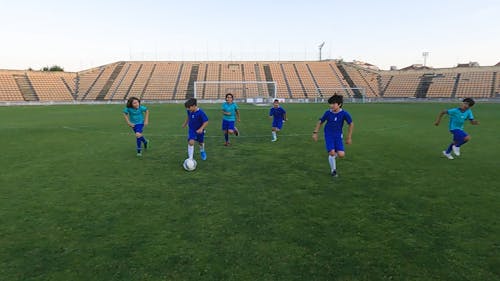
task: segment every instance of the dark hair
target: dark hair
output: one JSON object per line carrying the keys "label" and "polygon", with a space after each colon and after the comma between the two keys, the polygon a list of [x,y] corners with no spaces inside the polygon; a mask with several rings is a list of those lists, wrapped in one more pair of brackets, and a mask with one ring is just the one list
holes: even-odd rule
{"label": "dark hair", "polygon": [[197,100],[195,98],[192,98],[188,99],[184,104],[186,109],[187,108],[188,108],[192,106],[196,106],[197,104]]}
{"label": "dark hair", "polygon": [[328,101],[329,104],[333,104],[336,103],[340,105],[341,107],[343,103],[343,96],[341,95],[335,94],[329,98]]}
{"label": "dark hair", "polygon": [[127,102],[127,108],[132,108],[133,106],[132,104],[134,100],[137,100],[139,102],[139,106],[141,102],[139,98],[135,97],[130,97]]}
{"label": "dark hair", "polygon": [[279,100],[278,99],[274,99],[273,103],[276,102],[280,103],[279,102]]}
{"label": "dark hair", "polygon": [[226,101],[227,100],[228,96],[232,96],[230,97],[233,98],[234,100],[234,98],[233,94],[229,93],[228,92],[225,96]]}
{"label": "dark hair", "polygon": [[463,101],[464,102],[469,104],[469,107],[472,107],[475,103],[475,101],[471,98],[464,98]]}

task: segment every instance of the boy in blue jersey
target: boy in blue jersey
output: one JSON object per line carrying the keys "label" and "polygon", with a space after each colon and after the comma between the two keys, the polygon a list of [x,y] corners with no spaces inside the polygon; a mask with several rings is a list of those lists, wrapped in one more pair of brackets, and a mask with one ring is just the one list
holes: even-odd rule
{"label": "boy in blue jersey", "polygon": [[476,102],[471,98],[465,98],[462,102],[461,106],[457,108],[454,108],[442,111],[438,116],[436,122],[435,120],[435,125],[438,127],[444,114],[449,114],[449,128],[450,132],[453,136],[453,142],[449,145],[447,149],[442,152],[445,157],[451,160],[455,159],[451,154],[452,150],[456,156],[460,156],[460,147],[469,141],[470,137],[467,133],[463,131],[464,125],[465,120],[470,120],[471,125],[479,125],[479,122],[475,120],[471,110],[470,109]]}
{"label": "boy in blue jersey", "polygon": [[191,98],[186,101],[184,105],[187,110],[187,117],[183,125],[183,129],[188,125],[189,129],[188,132],[188,155],[189,159],[193,159],[194,149],[194,142],[197,141],[199,145],[200,149],[200,155],[202,160],[207,160],[207,155],[205,151],[204,140],[205,129],[208,124],[208,118],[202,109],[198,108],[197,104],[197,100],[195,98]]}
{"label": "boy in blue jersey", "polygon": [[286,112],[284,108],[280,107],[279,100],[275,99],[273,103],[273,107],[270,109],[269,116],[273,120],[272,125],[272,142],[278,141],[277,140],[277,132],[279,132],[282,128],[284,120],[285,121],[287,121],[287,117]]}
{"label": "boy in blue jersey", "polygon": [[239,108],[237,104],[233,102],[234,97],[231,93],[227,93],[225,97],[226,102],[222,103],[222,110],[223,116],[222,125],[222,129],[224,133],[225,142],[225,146],[230,146],[229,138],[229,134],[233,134],[238,137],[239,132],[235,125],[235,121],[240,122]]}
{"label": "boy in blue jersey", "polygon": [[352,144],[352,135],[354,124],[350,115],[348,112],[342,109],[343,101],[343,96],[335,94],[327,100],[330,106],[330,107],[318,121],[312,135],[314,141],[318,141],[318,131],[323,123],[327,122],[324,128],[325,143],[326,149],[329,155],[329,161],[331,174],[334,178],[338,176],[336,166],[336,157],[343,158],[345,155],[343,140],[343,133],[342,129],[345,121],[348,125],[348,132],[346,140],[346,144]]}
{"label": "boy in blue jersey", "polygon": [[123,109],[124,117],[128,126],[132,128],[135,134],[136,138],[136,142],[137,156],[142,156],[142,144],[144,144],[144,148],[147,149],[149,142],[143,135],[143,131],[144,127],[148,125],[149,117],[149,111],[146,107],[141,105],[141,103],[139,99],[135,97],[130,97],[127,102],[126,108]]}

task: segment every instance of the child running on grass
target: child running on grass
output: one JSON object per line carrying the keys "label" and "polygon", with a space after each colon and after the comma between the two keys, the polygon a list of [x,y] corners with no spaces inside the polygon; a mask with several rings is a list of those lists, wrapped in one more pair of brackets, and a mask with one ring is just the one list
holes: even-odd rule
{"label": "child running on grass", "polygon": [[230,146],[229,135],[234,133],[235,137],[239,135],[239,131],[235,126],[235,121],[240,122],[240,117],[239,108],[237,104],[233,102],[234,97],[231,93],[227,93],[225,97],[225,101],[222,105],[223,120],[222,121],[222,129],[224,133],[225,142],[224,145],[227,146]]}
{"label": "child running on grass", "polygon": [[144,149],[148,149],[150,142],[143,135],[143,131],[144,127],[148,125],[149,119],[149,111],[146,106],[141,105],[141,101],[135,97],[130,97],[127,102],[126,106],[123,110],[125,120],[128,126],[131,127],[135,134],[136,140],[136,144],[137,156],[142,156],[142,144],[144,144]]}
{"label": "child running on grass", "polygon": [[270,109],[269,116],[273,120],[272,123],[272,142],[278,141],[277,140],[277,133],[282,130],[283,122],[287,121],[287,117],[285,109],[280,106],[279,101],[278,99],[275,99],[273,103],[273,107]]}
{"label": "child running on grass", "polygon": [[327,122],[324,128],[325,145],[329,156],[329,160],[331,176],[338,177],[336,166],[336,157],[342,158],[345,157],[345,153],[343,139],[343,126],[345,121],[349,125],[347,136],[345,143],[350,145],[352,142],[352,135],[354,124],[350,115],[348,112],[342,109],[343,103],[343,96],[335,94],[327,100],[330,107],[318,121],[312,135],[314,141],[318,141],[318,131],[323,123]]}
{"label": "child running on grass", "polygon": [[454,108],[442,111],[438,116],[435,122],[435,126],[439,126],[442,118],[445,114],[449,115],[449,131],[453,136],[453,140],[451,144],[442,152],[445,157],[451,160],[455,159],[451,154],[452,150],[455,156],[460,156],[460,147],[466,143],[470,140],[470,136],[464,131],[464,124],[465,120],[470,120],[471,125],[479,125],[479,121],[474,120],[474,117],[470,108],[476,103],[472,98],[464,98],[459,108]]}

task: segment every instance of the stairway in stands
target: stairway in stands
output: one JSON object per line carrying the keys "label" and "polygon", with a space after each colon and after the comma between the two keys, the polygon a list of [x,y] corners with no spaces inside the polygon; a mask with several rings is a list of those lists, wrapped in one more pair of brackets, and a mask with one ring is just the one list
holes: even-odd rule
{"label": "stairway in stands", "polygon": [[355,89],[352,89],[352,90],[354,94],[354,98],[363,98],[363,96],[359,89],[356,89],[357,87],[353,81],[348,74],[343,65],[339,63],[337,66],[342,75],[345,79],[349,86],[350,87]]}
{"label": "stairway in stands", "polygon": [[[189,78],[188,85],[185,97],[187,99],[194,97],[194,83],[197,79],[199,71],[200,66],[198,64],[194,64],[191,69],[190,75]],[[176,97],[177,86],[180,80],[180,70],[177,79],[176,84],[176,88],[174,92],[174,100]],[[196,98],[200,98],[202,97],[198,97]],[[199,94],[201,93],[196,93]]]}
{"label": "stairway in stands", "polygon": [[110,77],[101,90],[96,98],[96,100],[104,100],[104,99],[109,91],[115,80],[118,76],[119,74],[122,70],[125,64],[125,62],[119,62],[113,71]]}
{"label": "stairway in stands", "polygon": [[22,94],[25,101],[39,101],[39,99],[32,85],[27,76],[28,75],[14,75],[14,78],[17,84],[19,89]]}

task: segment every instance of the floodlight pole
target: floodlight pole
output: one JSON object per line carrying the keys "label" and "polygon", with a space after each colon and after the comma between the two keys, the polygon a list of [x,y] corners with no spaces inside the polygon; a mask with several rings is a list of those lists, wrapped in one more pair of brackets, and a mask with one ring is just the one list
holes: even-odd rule
{"label": "floodlight pole", "polygon": [[429,52],[423,52],[422,55],[424,59],[424,63],[423,65],[425,68],[426,64],[427,58],[429,56]]}
{"label": "floodlight pole", "polygon": [[319,50],[319,61],[323,60],[322,59],[322,49],[325,44],[325,42],[322,43],[318,46]]}

